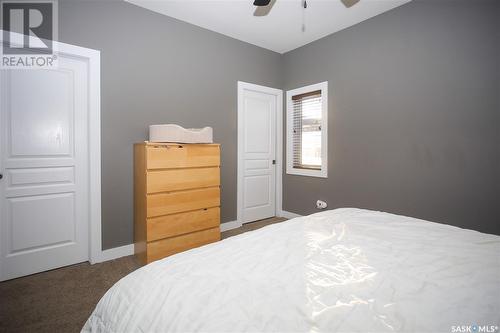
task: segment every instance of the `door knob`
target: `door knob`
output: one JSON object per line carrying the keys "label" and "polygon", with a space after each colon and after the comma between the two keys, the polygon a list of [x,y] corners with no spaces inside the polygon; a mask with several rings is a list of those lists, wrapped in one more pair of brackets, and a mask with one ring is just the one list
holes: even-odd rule
{"label": "door knob", "polygon": [[3,177],[3,174],[0,174],[0,179],[4,178]]}

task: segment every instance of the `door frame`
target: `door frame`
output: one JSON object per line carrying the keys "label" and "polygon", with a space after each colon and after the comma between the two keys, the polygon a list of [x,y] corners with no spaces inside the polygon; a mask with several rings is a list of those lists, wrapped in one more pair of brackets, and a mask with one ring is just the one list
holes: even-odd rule
{"label": "door frame", "polygon": [[[99,50],[92,49],[54,41],[54,46],[55,54],[62,54],[70,57],[84,59],[88,64],[88,90],[89,94],[88,101],[88,131],[89,153],[88,157],[89,169],[89,214],[88,229],[89,227],[88,261],[92,264],[107,260],[106,259],[102,249],[101,205],[101,113],[100,106],[101,104],[100,54]],[[0,30],[0,45],[3,45],[3,30]],[[0,157],[0,170],[3,170],[2,161]],[[3,77],[0,81],[0,86],[4,84]],[[0,217],[2,213],[2,206],[0,203]]]}
{"label": "door frame", "polygon": [[243,168],[244,164],[243,157],[243,136],[244,122],[242,114],[243,110],[243,96],[244,90],[249,90],[257,92],[264,93],[276,96],[277,100],[276,107],[276,138],[275,157],[276,161],[275,174],[275,216],[282,216],[282,186],[283,164],[283,90],[240,81],[237,81],[237,98],[238,102],[237,111],[237,183],[237,221],[238,226],[243,225],[243,180],[244,172]]}

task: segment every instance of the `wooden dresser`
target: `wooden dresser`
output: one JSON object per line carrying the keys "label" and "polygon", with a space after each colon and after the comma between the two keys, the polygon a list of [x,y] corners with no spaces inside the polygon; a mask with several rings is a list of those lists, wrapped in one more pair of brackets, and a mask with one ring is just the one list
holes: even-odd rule
{"label": "wooden dresser", "polygon": [[134,145],[134,231],[135,253],[141,262],[145,264],[161,258],[199,246],[220,240],[220,144],[179,144],[142,142]]}

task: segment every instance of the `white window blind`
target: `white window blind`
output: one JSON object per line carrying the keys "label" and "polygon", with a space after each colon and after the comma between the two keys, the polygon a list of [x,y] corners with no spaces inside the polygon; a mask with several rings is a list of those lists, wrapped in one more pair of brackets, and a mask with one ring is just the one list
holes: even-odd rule
{"label": "white window blind", "polygon": [[321,89],[292,96],[292,119],[293,123],[292,142],[293,164],[293,169],[300,169],[321,170],[322,160],[322,98]]}

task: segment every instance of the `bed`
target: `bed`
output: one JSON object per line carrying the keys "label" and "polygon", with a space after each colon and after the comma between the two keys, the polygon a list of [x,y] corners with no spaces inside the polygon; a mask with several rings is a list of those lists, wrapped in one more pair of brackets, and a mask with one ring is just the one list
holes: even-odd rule
{"label": "bed", "polygon": [[458,332],[462,329],[494,329],[500,325],[500,236],[492,235],[412,218],[380,212],[349,208],[342,208],[298,218],[226,239],[220,242],[191,250],[149,264],[121,279],[104,295],[83,328],[84,332],[392,332]]}

